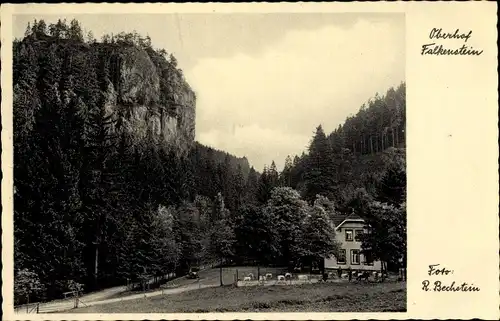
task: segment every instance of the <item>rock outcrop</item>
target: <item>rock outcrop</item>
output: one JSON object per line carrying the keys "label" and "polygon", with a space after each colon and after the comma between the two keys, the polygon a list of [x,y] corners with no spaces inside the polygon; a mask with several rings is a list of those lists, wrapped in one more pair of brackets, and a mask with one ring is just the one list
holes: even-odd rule
{"label": "rock outcrop", "polygon": [[111,58],[111,73],[106,96],[106,111],[110,114],[114,114],[118,118],[117,124],[136,142],[140,143],[147,139],[151,139],[158,143],[167,147],[172,147],[181,152],[186,152],[193,145],[195,137],[195,121],[196,99],[195,94],[179,70],[165,61],[161,64],[156,65],[152,58],[146,51],[136,47],[128,47],[115,52]]}

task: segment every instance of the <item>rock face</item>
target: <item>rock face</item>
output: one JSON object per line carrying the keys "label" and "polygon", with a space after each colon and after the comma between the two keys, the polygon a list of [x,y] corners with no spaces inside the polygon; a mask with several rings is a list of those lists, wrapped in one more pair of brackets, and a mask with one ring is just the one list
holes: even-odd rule
{"label": "rock face", "polygon": [[131,137],[133,141],[140,143],[150,139],[161,145],[174,148],[180,152],[186,152],[193,145],[195,137],[195,122],[196,98],[195,94],[183,77],[180,71],[173,66],[166,64],[162,66],[156,65],[146,51],[135,47],[122,49],[111,57],[111,71],[105,103],[107,113],[117,117],[117,125]]}

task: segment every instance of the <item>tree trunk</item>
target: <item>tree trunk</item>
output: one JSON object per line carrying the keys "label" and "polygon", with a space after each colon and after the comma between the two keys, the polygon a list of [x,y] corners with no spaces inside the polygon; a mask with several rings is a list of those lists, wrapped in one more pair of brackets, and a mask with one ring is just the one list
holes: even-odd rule
{"label": "tree trunk", "polygon": [[220,285],[222,288],[223,284],[223,280],[222,265],[222,258],[220,261]]}
{"label": "tree trunk", "polygon": [[395,141],[394,128],[391,128],[392,140],[392,147],[395,147]]}
{"label": "tree trunk", "polygon": [[373,154],[373,142],[371,134],[370,137],[370,154]]}
{"label": "tree trunk", "polygon": [[403,255],[402,265],[403,273],[403,280],[406,281],[406,269],[407,265],[406,261],[406,257],[407,256]]}
{"label": "tree trunk", "polygon": [[95,265],[94,276],[96,284],[97,286],[98,274],[98,251],[99,251],[98,247],[98,243],[96,240],[95,257]]}

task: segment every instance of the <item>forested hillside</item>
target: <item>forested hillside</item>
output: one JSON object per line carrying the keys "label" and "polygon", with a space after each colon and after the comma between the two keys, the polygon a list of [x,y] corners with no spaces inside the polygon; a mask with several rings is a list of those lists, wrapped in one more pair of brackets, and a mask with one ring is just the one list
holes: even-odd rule
{"label": "forested hillside", "polygon": [[331,217],[355,209],[361,209],[373,199],[391,201],[399,197],[393,206],[399,206],[405,188],[404,143],[405,85],[373,100],[328,137],[319,126],[308,152],[293,159],[289,157],[282,173],[278,172],[273,162],[261,175],[246,160],[205,146],[194,141],[196,96],[183,76],[174,56],[161,49],[154,49],[149,38],[136,34],[106,35],[97,41],[90,32],[85,38],[77,20],[47,25],[42,19],[27,27],[25,38],[14,41],[13,81],[14,85],[14,233],[16,302],[57,298],[80,282],[87,291],[108,286],[163,276],[172,271],[183,273],[190,267],[208,262],[253,261],[262,264],[285,264],[302,260],[310,262],[336,253],[336,242]]}
{"label": "forested hillside", "polygon": [[[350,213],[353,209],[347,204],[356,194],[356,190],[361,188],[370,194],[375,195],[381,178],[389,167],[396,163],[401,163],[405,168],[406,150],[405,146],[406,110],[406,86],[404,82],[398,87],[389,89],[386,94],[381,96],[377,94],[364,105],[360,109],[356,115],[351,116],[342,124],[330,134],[325,133],[321,125],[317,128],[308,151],[304,151],[301,155],[287,156],[282,173],[278,174],[273,163],[264,170],[262,180],[275,181],[298,190],[307,199],[313,200],[316,194],[322,194],[334,201],[341,212]],[[317,180],[319,185],[312,185]]]}

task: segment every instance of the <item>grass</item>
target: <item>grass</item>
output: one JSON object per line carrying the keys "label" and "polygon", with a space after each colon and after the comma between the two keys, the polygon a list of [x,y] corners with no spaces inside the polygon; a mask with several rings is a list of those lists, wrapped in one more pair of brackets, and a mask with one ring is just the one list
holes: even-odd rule
{"label": "grass", "polygon": [[236,287],[229,286],[225,287],[208,288],[171,295],[161,296],[93,306],[71,310],[71,313],[192,313],[219,312],[390,312],[406,312],[406,283],[398,282],[388,282],[386,283],[329,283],[311,284],[296,286]]}

